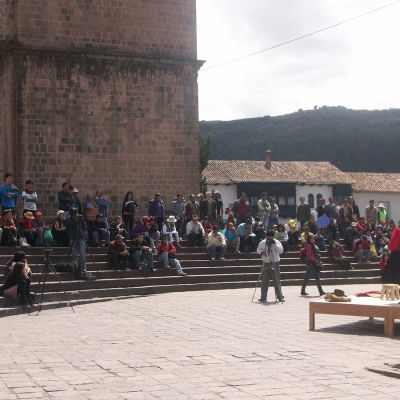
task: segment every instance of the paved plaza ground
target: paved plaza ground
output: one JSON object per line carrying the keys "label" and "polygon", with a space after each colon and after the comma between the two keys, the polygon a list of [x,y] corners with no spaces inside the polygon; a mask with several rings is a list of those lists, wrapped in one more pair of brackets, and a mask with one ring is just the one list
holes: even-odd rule
{"label": "paved plaza ground", "polygon": [[[316,332],[308,332],[308,299],[299,297],[299,287],[283,288],[287,301],[284,305],[251,303],[253,289],[174,293],[80,306],[73,315],[69,308],[43,311],[40,316],[19,315],[0,319],[0,399],[160,399],[164,400],[193,399],[253,399],[284,400],[323,399],[350,400],[371,398],[375,400],[400,399],[400,381],[367,371],[366,367],[400,362],[399,326],[396,326],[394,339],[383,337],[383,321],[371,321],[358,317],[316,316]],[[365,287],[354,285],[343,288],[350,294],[361,290],[378,289],[377,285]],[[309,294],[317,294],[316,287],[309,287]]]}

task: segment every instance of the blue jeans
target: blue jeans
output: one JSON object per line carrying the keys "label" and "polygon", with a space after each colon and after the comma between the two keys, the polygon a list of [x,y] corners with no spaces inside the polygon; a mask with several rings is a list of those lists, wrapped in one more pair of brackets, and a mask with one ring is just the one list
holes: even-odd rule
{"label": "blue jeans", "polygon": [[177,273],[181,273],[182,272],[182,268],[179,261],[177,259],[173,258],[169,258],[168,254],[167,252],[163,252],[159,257],[159,259],[161,267],[167,268],[170,267],[175,268]]}
{"label": "blue jeans", "polygon": [[212,245],[208,247],[208,253],[210,257],[211,258],[215,258],[217,259],[224,258],[224,256],[226,248],[225,246],[220,246]]}
{"label": "blue jeans", "polygon": [[355,254],[355,258],[356,258],[358,263],[367,262],[370,260],[371,256],[371,251],[367,249],[368,250],[358,250]]}
{"label": "blue jeans", "polygon": [[104,232],[95,230],[95,231],[92,232],[92,237],[95,244],[98,244],[100,240],[104,240],[107,245],[110,241],[110,232],[108,231]]}
{"label": "blue jeans", "polygon": [[71,255],[74,261],[73,260],[75,271],[80,274],[86,272],[86,244],[84,239],[81,239],[77,241],[73,241],[71,245]]}
{"label": "blue jeans", "polygon": [[147,252],[139,250],[137,250],[132,252],[133,267],[136,269],[142,269],[142,264],[147,264],[148,269],[153,270],[154,268],[153,256],[152,256],[151,252]]}

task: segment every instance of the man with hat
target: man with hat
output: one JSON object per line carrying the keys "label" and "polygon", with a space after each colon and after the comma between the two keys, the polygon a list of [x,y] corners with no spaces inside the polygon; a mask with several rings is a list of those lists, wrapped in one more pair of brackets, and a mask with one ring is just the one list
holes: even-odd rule
{"label": "man with hat", "polygon": [[284,302],[284,298],[281,291],[280,274],[279,264],[280,260],[280,256],[283,252],[283,247],[279,240],[274,239],[274,231],[268,231],[265,239],[260,242],[257,249],[257,253],[261,255],[262,261],[263,263],[261,275],[261,296],[259,300],[261,302],[266,302],[269,284],[271,278],[274,286],[276,299],[281,302]]}
{"label": "man with hat", "polygon": [[388,222],[388,218],[386,209],[384,204],[383,203],[379,203],[378,205],[377,216],[377,224],[385,224]]}
{"label": "man with hat", "polygon": [[117,234],[114,240],[110,242],[108,250],[109,259],[112,269],[117,270],[125,270],[128,266],[129,254],[127,246],[124,241],[124,236]]}
{"label": "man with hat", "polygon": [[180,242],[180,236],[176,228],[175,224],[178,220],[173,216],[175,215],[170,215],[166,221],[163,225],[162,232],[162,234],[168,236],[168,238],[170,242],[174,242],[175,240],[175,244],[179,247],[180,247],[179,240]]}

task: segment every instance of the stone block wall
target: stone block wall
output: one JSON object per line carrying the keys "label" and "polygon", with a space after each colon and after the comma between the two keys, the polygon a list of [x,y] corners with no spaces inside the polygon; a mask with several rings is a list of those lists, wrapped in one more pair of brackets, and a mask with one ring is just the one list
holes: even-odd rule
{"label": "stone block wall", "polygon": [[[9,5],[9,16],[15,19],[0,20],[0,69],[8,72],[0,77],[0,137],[3,159],[0,163],[0,172],[10,171],[14,173],[17,185],[22,188],[24,181],[29,178],[35,181],[39,198],[39,207],[49,215],[54,214],[57,208],[56,194],[65,180],[79,188],[81,199],[100,188],[112,202],[112,215],[120,212],[123,197],[127,190],[133,190],[144,212],[147,201],[158,191],[162,193],[168,207],[177,191],[187,194],[199,190],[199,137],[197,99],[197,72],[199,65],[196,59],[195,0],[149,0],[145,2],[136,0],[21,0],[0,3]],[[12,36],[13,21],[18,25],[18,35]],[[4,158],[5,153],[10,153],[10,159]]]}

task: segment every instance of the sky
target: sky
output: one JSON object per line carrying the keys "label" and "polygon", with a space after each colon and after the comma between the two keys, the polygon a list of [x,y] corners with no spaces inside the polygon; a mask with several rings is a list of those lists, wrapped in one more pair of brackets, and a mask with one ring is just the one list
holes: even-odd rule
{"label": "sky", "polygon": [[400,108],[400,2],[390,7],[308,38],[235,62],[211,69],[216,64],[260,50],[334,24],[390,3],[395,0],[197,0],[198,59],[207,61],[199,72],[199,120],[229,120],[270,115],[280,115],[321,106],[343,106],[354,109],[377,109]]}

